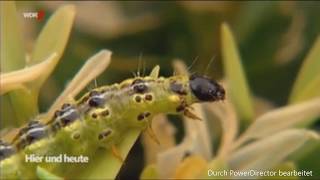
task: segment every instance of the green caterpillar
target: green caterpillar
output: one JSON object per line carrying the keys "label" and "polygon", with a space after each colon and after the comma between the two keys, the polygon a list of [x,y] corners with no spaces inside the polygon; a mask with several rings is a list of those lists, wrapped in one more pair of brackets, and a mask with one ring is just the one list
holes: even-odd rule
{"label": "green caterpillar", "polygon": [[71,165],[63,163],[47,163],[43,162],[35,163],[26,162],[27,155],[31,156],[33,154],[40,156],[56,156],[62,154],[66,154],[72,156],[78,156],[82,155],[92,157],[98,148],[111,148],[122,140],[124,132],[131,128],[138,128],[143,130],[149,127],[153,116],[160,113],[168,113],[173,114],[182,113],[187,116],[197,120],[197,116],[193,114],[190,108],[191,104],[199,102],[211,102],[225,99],[225,91],[223,87],[213,80],[203,76],[193,75],[189,77],[185,75],[174,76],[167,78],[151,75],[144,77],[137,77],[123,81],[119,84],[115,84],[108,86],[104,86],[94,89],[87,93],[76,102],[64,104],[46,124],[41,123],[41,119],[37,118],[21,129],[15,139],[11,142],[5,142],[0,139],[0,161],[1,179],[25,179],[36,178],[36,167],[39,165],[50,171],[55,172]]}

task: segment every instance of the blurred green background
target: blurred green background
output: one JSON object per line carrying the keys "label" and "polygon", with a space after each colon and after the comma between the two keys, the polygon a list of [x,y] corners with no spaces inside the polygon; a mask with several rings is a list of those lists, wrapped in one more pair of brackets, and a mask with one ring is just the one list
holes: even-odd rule
{"label": "blurred green background", "polygon": [[[67,47],[61,60],[54,72],[42,89],[40,99],[40,108],[43,113],[63,90],[67,83],[74,76],[84,63],[87,58],[102,49],[110,49],[113,53],[111,64],[102,76],[97,78],[98,85],[115,83],[133,76],[132,72],[137,72],[139,59],[146,63],[146,74],[158,63],[161,68],[161,75],[166,76],[172,75],[173,71],[171,64],[172,60],[178,58],[183,60],[188,66],[197,59],[191,70],[193,72],[203,72],[213,57],[214,59],[209,68],[207,75],[218,79],[222,78],[220,35],[220,26],[222,22],[227,22],[230,26],[238,43],[244,69],[252,92],[257,96],[266,99],[276,106],[286,105],[288,99],[288,95],[295,79],[302,61],[320,33],[320,3],[314,2],[298,2],[294,1],[276,2],[195,2],[191,1],[181,2],[81,2],[74,1],[70,2],[17,2],[17,8],[21,15],[21,19],[27,52],[32,50],[35,40],[41,29],[54,10],[64,4],[76,4],[76,18]],[[127,177],[138,177],[143,167],[143,149],[138,141],[129,155],[128,160],[123,167],[119,176],[121,179]],[[44,10],[46,19],[39,21],[23,18],[22,12]],[[300,167],[309,167],[308,162],[300,162]],[[94,87],[94,82],[88,88]],[[319,128],[319,122],[314,128]]]}

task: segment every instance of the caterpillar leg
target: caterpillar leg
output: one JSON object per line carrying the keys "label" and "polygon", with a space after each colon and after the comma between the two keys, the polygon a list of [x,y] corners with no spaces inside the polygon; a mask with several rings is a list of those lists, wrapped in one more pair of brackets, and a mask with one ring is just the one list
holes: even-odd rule
{"label": "caterpillar leg", "polygon": [[124,160],[119,151],[115,145],[112,145],[111,148],[112,153],[114,157],[118,159],[121,163],[124,163]]}
{"label": "caterpillar leg", "polygon": [[160,145],[160,141],[158,139],[151,126],[151,122],[148,122],[148,124],[146,130],[147,134],[151,137],[151,139],[157,143],[159,145]]}
{"label": "caterpillar leg", "polygon": [[196,115],[189,109],[192,109],[188,107],[184,109],[184,114],[185,116],[195,120],[203,120],[201,118]]}

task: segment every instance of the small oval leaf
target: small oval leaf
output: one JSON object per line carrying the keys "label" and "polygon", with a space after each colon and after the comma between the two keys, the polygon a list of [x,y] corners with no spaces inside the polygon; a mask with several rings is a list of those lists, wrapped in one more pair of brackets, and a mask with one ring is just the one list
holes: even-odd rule
{"label": "small oval leaf", "polygon": [[314,97],[320,96],[320,90],[319,92],[320,82],[320,75],[319,71],[320,67],[320,37],[319,35],[315,43],[304,61],[292,90],[289,102],[292,103],[296,103]]}
{"label": "small oval leaf", "polygon": [[67,5],[58,9],[50,18],[41,32],[36,42],[35,47],[33,51],[29,65],[39,63],[39,61],[43,61],[49,55],[53,52],[55,52],[58,54],[55,60],[55,64],[48,68],[46,74],[42,76],[42,78],[36,82],[32,83],[31,86],[36,90],[38,90],[44,82],[54,69],[56,64],[57,64],[62,55],[69,38],[75,15],[75,7],[72,5]]}
{"label": "small oval leaf", "polygon": [[15,2],[11,1],[1,1],[1,44],[1,72],[7,72],[23,68],[25,65],[25,52],[24,47],[22,41],[22,37],[21,26],[18,20],[19,20],[15,4]]}
{"label": "small oval leaf", "polygon": [[260,117],[245,131],[243,135],[239,138],[234,146],[237,147],[246,142],[252,139],[265,137],[286,129],[299,127],[305,124],[309,124],[315,120],[316,118],[320,116],[320,98],[316,98],[318,99],[311,100],[301,103],[281,108],[268,112]]}
{"label": "small oval leaf", "polygon": [[242,66],[240,56],[236,44],[235,40],[228,25],[225,22],[221,27],[221,35],[222,51],[223,61],[226,78],[228,85],[228,90],[227,94],[230,98],[233,103],[238,114],[240,118],[244,120],[244,126],[246,126],[253,120],[254,112],[252,102],[250,95],[250,90],[248,86],[247,80]]}
{"label": "small oval leaf", "polygon": [[307,130],[294,129],[290,129],[273,135],[258,141],[252,143],[241,148],[235,152],[231,155],[228,161],[231,169],[238,170],[267,170],[272,168],[276,165],[280,163],[284,160],[290,155],[298,150],[304,146],[306,142],[309,142],[309,140],[317,140],[313,142],[319,143],[319,135],[313,131]]}
{"label": "small oval leaf", "polygon": [[68,85],[67,87],[56,100],[53,104],[48,111],[47,115],[45,116],[50,117],[55,113],[53,112],[64,103],[69,98],[74,98],[88,83],[94,79],[99,75],[107,68],[110,63],[111,56],[112,52],[108,50],[101,50],[101,51],[91,57],[87,60],[85,64],[75,76],[72,80]]}
{"label": "small oval leaf", "polygon": [[0,74],[0,80],[1,78],[0,85],[0,93],[1,95],[7,92],[15,89],[18,88],[24,87],[23,83],[31,82],[37,79],[43,74],[46,72],[47,68],[51,66],[54,61],[53,62],[54,58],[58,55],[55,53],[53,53],[44,61],[38,64],[20,70],[14,71],[8,73]]}

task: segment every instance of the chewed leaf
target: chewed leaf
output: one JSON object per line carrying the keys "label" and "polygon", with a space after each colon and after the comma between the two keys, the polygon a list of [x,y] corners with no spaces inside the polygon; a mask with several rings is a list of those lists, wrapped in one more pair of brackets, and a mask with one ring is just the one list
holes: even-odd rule
{"label": "chewed leaf", "polygon": [[158,65],[156,65],[152,70],[149,76],[155,78],[157,78],[159,75],[160,66]]}
{"label": "chewed leaf", "polygon": [[111,56],[112,52],[108,50],[102,50],[96,54],[90,58],[89,58],[85,64],[72,80],[68,85],[67,87],[56,100],[50,108],[47,114],[48,117],[51,117],[56,109],[62,105],[69,98],[73,98],[90,82],[98,76],[107,68],[110,63]]}
{"label": "chewed leaf", "polygon": [[220,124],[222,128],[222,137],[221,141],[217,155],[218,157],[222,158],[229,155],[229,154],[232,149],[233,144],[238,132],[238,124],[236,115],[234,110],[231,104],[227,99],[226,102],[222,104],[218,103],[206,104],[207,109],[218,117]]}
{"label": "chewed leaf", "polygon": [[[202,141],[196,141],[201,138],[198,133],[193,136],[186,136],[183,141],[183,142],[173,148],[171,148],[163,152],[159,153],[157,160],[157,167],[159,174],[160,178],[164,178],[173,176],[175,172],[175,169],[179,166],[181,162],[187,154],[199,155],[205,159],[207,159],[207,157],[203,147],[204,145]],[[167,163],[170,162],[169,164]]]}
{"label": "chewed leaf", "polygon": [[[199,154],[201,154],[204,158],[208,160],[211,158],[212,154],[211,140],[210,137],[207,127],[208,127],[208,123],[205,117],[203,106],[199,104],[195,104],[191,106],[194,110],[192,111],[203,120],[202,122],[198,121],[195,121],[188,117],[184,116],[184,125],[186,133],[185,138],[186,140],[187,138],[192,141],[193,145],[198,144],[196,150]],[[176,73],[179,74],[184,75],[188,75],[189,73],[187,68],[183,61],[179,60],[174,60],[173,63],[173,69],[174,67]]]}
{"label": "chewed leaf", "polygon": [[302,125],[310,123],[320,116],[320,98],[316,99],[294,105],[289,106],[277,109],[269,112],[263,115],[256,120],[247,130],[240,138],[234,146],[239,146],[244,143],[252,139],[265,137],[286,129],[298,127]]}
{"label": "chewed leaf", "polygon": [[298,150],[303,147],[305,143],[309,142],[309,140],[316,140],[313,142],[319,143],[319,135],[313,131],[305,130],[291,129],[273,135],[245,146],[232,154],[228,161],[231,169],[240,170],[266,170],[272,168],[286,159],[290,155]]}
{"label": "chewed leaf", "polygon": [[1,81],[0,82],[0,93],[1,95],[9,91],[20,88],[24,87],[23,83],[31,82],[37,79],[43,74],[46,72],[47,68],[49,68],[54,63],[54,59],[57,55],[57,53],[53,53],[44,61],[38,64],[20,70],[14,71],[8,73],[0,74]]}
{"label": "chewed leaf", "polygon": [[211,159],[212,155],[212,149],[211,140],[207,126],[208,123],[206,118],[205,117],[205,113],[202,105],[198,104],[195,104],[191,106],[194,108],[193,112],[202,119],[204,120],[202,121],[196,121],[192,119],[185,116],[184,117],[184,125],[186,133],[185,138],[190,137],[194,147],[193,151],[195,152],[193,153],[197,153],[203,157],[207,160]]}
{"label": "chewed leaf", "polygon": [[24,48],[22,42],[22,35],[20,31],[22,29],[18,21],[18,15],[16,11],[16,7],[14,1],[1,1],[1,57],[1,72],[7,72],[23,68],[25,65],[25,53]]}
{"label": "chewed leaf", "polygon": [[162,114],[155,116],[152,120],[152,125],[151,125],[154,132],[161,145],[157,144],[154,139],[152,139],[148,133],[143,133],[142,139],[142,143],[144,148],[144,155],[146,164],[151,164],[156,162],[157,156],[160,153],[166,150],[175,146],[176,145],[175,138],[175,127],[170,123],[168,119],[164,114]]}
{"label": "chewed leaf", "polygon": [[[179,165],[186,153],[189,153],[191,149],[192,151],[193,146],[193,142],[191,138],[187,139],[184,139],[184,141],[178,145],[173,148],[168,149],[168,150],[163,152],[158,155],[157,163],[157,167],[160,178],[170,177],[174,175],[174,172],[175,170]],[[167,163],[170,162],[169,164]]]}
{"label": "chewed leaf", "polygon": [[34,64],[38,63],[43,60],[49,55],[53,52],[57,52],[57,57],[55,58],[55,62],[50,68],[46,69],[47,73],[41,76],[43,77],[35,83],[32,83],[31,86],[36,90],[40,88],[43,82],[44,82],[54,69],[57,63],[62,55],[66,45],[72,26],[75,15],[75,9],[73,5],[68,5],[60,8],[53,14],[45,26],[42,30],[36,42],[29,64]]}
{"label": "chewed leaf", "polygon": [[304,61],[297,78],[290,96],[290,103],[294,103],[309,99],[313,97],[320,96],[320,90],[319,92],[320,82],[320,75],[319,71],[320,67],[320,36],[319,36],[316,41],[309,53]]}
{"label": "chewed leaf", "polygon": [[40,180],[63,180],[63,178],[53,174],[45,169],[40,167],[41,166],[37,166],[37,170],[36,171],[37,175]]}
{"label": "chewed leaf", "polygon": [[243,68],[241,62],[240,56],[234,38],[228,25],[224,23],[221,27],[221,31],[222,35],[221,39],[222,41],[222,51],[224,68],[228,85],[229,87],[227,95],[229,95],[233,103],[238,114],[239,114],[240,118],[246,121],[244,125],[246,126],[253,119],[254,113],[252,102],[250,95],[250,91]]}

